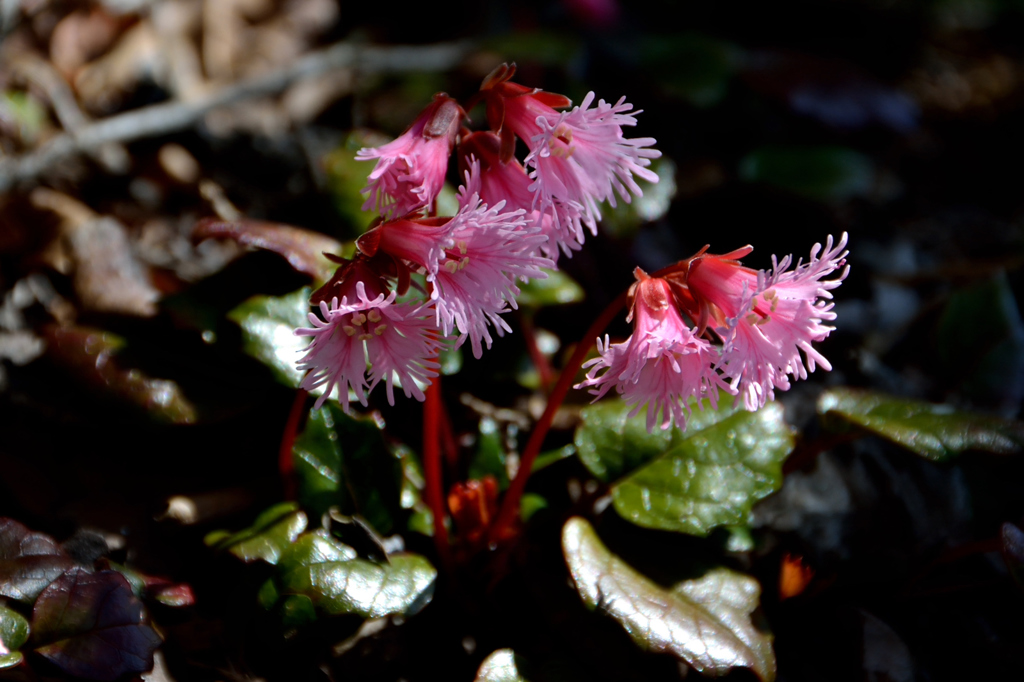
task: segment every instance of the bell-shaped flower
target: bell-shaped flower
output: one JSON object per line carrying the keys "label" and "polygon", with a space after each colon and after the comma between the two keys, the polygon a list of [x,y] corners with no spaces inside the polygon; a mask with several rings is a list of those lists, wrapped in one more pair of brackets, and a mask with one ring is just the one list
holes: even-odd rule
{"label": "bell-shaped flower", "polygon": [[396,292],[377,291],[375,284],[370,284],[371,292],[367,294],[367,283],[361,280],[347,285],[348,295],[319,303],[319,315],[311,312],[308,317],[312,327],[295,330],[297,335],[310,337],[311,341],[298,365],[299,369],[307,372],[301,387],[308,391],[323,387],[325,392],[315,403],[319,408],[336,387],[344,410],[349,411],[351,391],[363,406],[367,404],[366,395],[381,381],[385,381],[389,403],[394,405],[393,384],[398,380],[406,396],[424,401],[424,394],[418,383],[428,383],[438,372],[437,355],[441,346],[434,321],[435,312],[429,307],[395,303]]}
{"label": "bell-shaped flower", "polygon": [[[835,319],[831,290],[839,286],[850,270],[845,263],[847,236],[845,232],[835,245],[830,235],[824,248],[818,243],[812,247],[808,263],[798,262],[793,269],[791,255],[779,261],[774,257],[771,271],[756,271],[742,266],[737,259],[750,252],[750,247],[722,256],[701,255],[691,261],[686,279],[689,291],[724,341],[719,368],[742,398],[747,410],[757,409],[773,398],[775,389],[789,390],[791,379],[803,379],[818,366],[830,371],[832,365],[811,344],[825,339],[834,328],[824,323]],[[824,279],[838,270],[840,275],[832,279]]]}
{"label": "bell-shaped flower", "polygon": [[362,210],[377,210],[384,216],[394,218],[430,206],[442,188],[448,165],[448,160],[465,113],[457,102],[441,92],[417,118],[409,129],[394,141],[376,148],[363,148],[356,155],[357,160],[378,160],[362,193],[369,195]]}
{"label": "bell-shaped flower", "polygon": [[467,175],[467,184],[459,189],[460,212],[448,223],[450,245],[436,268],[426,277],[433,285],[432,297],[437,311],[437,324],[445,335],[459,331],[458,346],[469,339],[475,357],[482,357],[482,343],[490,348],[493,340],[488,327],[493,326],[499,337],[511,329],[499,315],[516,306],[515,298],[521,293],[515,281],[547,277],[541,268],[553,268],[554,262],[538,254],[538,249],[547,239],[538,228],[526,224],[524,210],[504,211],[504,200],[490,207],[480,200],[479,165],[474,161]]}
{"label": "bell-shaped flower", "polygon": [[613,387],[633,409],[629,416],[634,416],[647,405],[647,428],[651,432],[656,425],[666,430],[673,424],[684,430],[692,399],[700,405],[700,399],[707,398],[713,406],[717,406],[717,388],[732,392],[713,367],[718,355],[716,349],[707,341],[698,337],[680,315],[669,282],[660,278],[651,278],[638,268],[636,274],[638,281],[632,290],[633,302],[631,314],[635,329],[628,340],[618,344],[598,340],[599,357],[588,362],[585,366],[590,368],[585,380],[577,388],[590,387],[596,401]]}

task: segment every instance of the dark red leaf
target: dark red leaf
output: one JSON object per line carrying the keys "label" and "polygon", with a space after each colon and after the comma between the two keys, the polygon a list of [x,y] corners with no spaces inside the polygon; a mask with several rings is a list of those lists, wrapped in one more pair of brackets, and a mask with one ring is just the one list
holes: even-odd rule
{"label": "dark red leaf", "polygon": [[81,569],[66,572],[43,591],[36,602],[31,621],[32,641],[38,645],[35,651],[70,675],[97,680],[114,680],[126,674],[148,672],[153,667],[153,653],[161,643],[160,637],[146,622],[146,613],[142,604],[134,595],[126,578],[116,571],[89,573]]}
{"label": "dark red leaf", "polygon": [[196,241],[209,238],[231,239],[241,244],[273,252],[285,257],[293,268],[321,282],[328,280],[336,268],[323,254],[328,253],[336,254],[341,252],[342,245],[331,237],[309,230],[277,223],[251,220],[245,220],[225,222],[214,219],[203,219],[198,222],[193,231],[193,237]]}
{"label": "dark red leaf", "polygon": [[66,554],[52,538],[42,533],[32,532],[21,524],[10,519],[0,518],[0,595],[28,603],[32,602],[53,580],[75,565],[74,561]]}

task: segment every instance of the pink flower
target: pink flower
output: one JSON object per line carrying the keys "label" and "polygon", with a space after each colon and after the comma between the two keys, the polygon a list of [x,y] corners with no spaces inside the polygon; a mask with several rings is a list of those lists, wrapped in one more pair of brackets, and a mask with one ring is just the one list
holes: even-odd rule
{"label": "pink flower", "polygon": [[584,381],[576,388],[593,387],[591,392],[598,400],[614,386],[626,402],[634,406],[629,416],[633,417],[647,405],[647,427],[650,432],[657,423],[664,430],[674,423],[681,429],[685,429],[686,419],[691,410],[691,399],[708,398],[713,406],[717,406],[717,387],[732,392],[712,367],[718,354],[710,343],[697,337],[680,315],[669,282],[660,278],[650,278],[637,267],[631,313],[634,323],[634,332],[626,342],[618,344],[598,341],[599,356],[584,365],[591,368]]}
{"label": "pink flower", "polygon": [[537,254],[538,247],[547,240],[536,227],[527,227],[522,209],[503,213],[504,200],[490,207],[481,202],[479,194],[479,165],[474,161],[467,175],[467,185],[460,188],[460,211],[448,225],[450,246],[436,268],[426,278],[435,285],[431,296],[435,303],[438,325],[446,336],[457,329],[460,334],[457,346],[469,338],[475,358],[482,357],[482,342],[489,348],[493,342],[488,326],[493,326],[499,336],[511,330],[500,315],[508,310],[508,306],[516,307],[515,297],[520,293],[515,280],[547,277],[542,269],[555,266],[552,261]]}
{"label": "pink flower", "polygon": [[379,160],[368,178],[368,185],[361,192],[369,195],[362,210],[377,210],[387,217],[399,217],[430,205],[439,193],[447,171],[448,161],[464,112],[456,102],[441,92],[417,118],[410,128],[397,139],[378,148],[363,148],[356,154],[356,160]]}
{"label": "pink flower", "polygon": [[[790,378],[803,379],[819,365],[826,370],[832,369],[830,363],[811,344],[825,339],[834,328],[822,323],[835,319],[831,290],[839,286],[850,270],[845,264],[847,236],[844,232],[836,245],[830,236],[823,251],[820,244],[813,245],[808,263],[799,262],[791,271],[791,255],[778,262],[774,257],[771,271],[755,271],[740,265],[736,259],[749,253],[750,247],[722,256],[698,256],[690,265],[686,283],[699,304],[712,307],[708,313],[715,321],[715,330],[723,338],[724,348],[718,366],[735,391],[742,395],[746,410],[756,410],[774,397],[774,389],[786,390],[790,389]],[[840,268],[840,274],[834,279],[822,280]]]}
{"label": "pink flower", "polygon": [[531,186],[542,211],[556,203],[579,207],[580,217],[575,226],[564,228],[578,233],[582,243],[582,231],[577,228],[581,220],[594,233],[601,216],[598,204],[607,200],[614,208],[616,191],[626,203],[631,202],[631,194],[642,197],[642,191],[634,179],[634,175],[653,183],[658,182],[658,176],[646,167],[662,153],[649,147],[656,142],[653,138],[625,139],[622,126],[636,126],[636,118],[631,106],[621,98],[614,106],[601,100],[591,109],[595,97],[592,91],[584,99],[581,105],[561,114],[527,94],[508,100],[505,106],[505,121],[528,145],[531,150],[524,161],[534,182]]}
{"label": "pink flower", "polygon": [[434,312],[426,307],[395,303],[396,292],[392,291],[386,296],[382,291],[371,299],[367,294],[365,281],[357,281],[354,285],[354,296],[320,303],[320,316],[310,312],[309,317],[312,327],[295,330],[297,335],[312,337],[304,356],[298,363],[298,369],[308,371],[301,387],[309,392],[323,385],[325,392],[316,402],[316,407],[320,407],[336,386],[345,411],[349,411],[349,390],[353,392],[362,405],[367,405],[366,396],[381,380],[385,381],[389,403],[394,405],[393,384],[397,378],[405,394],[423,402],[424,395],[417,382],[428,383],[438,372],[437,356],[440,346],[433,319]]}
{"label": "pink flower", "polygon": [[544,212],[535,208],[537,196],[530,190],[532,182],[523,166],[514,157],[506,162],[500,159],[500,141],[498,136],[491,132],[476,132],[462,139],[460,145],[462,166],[467,170],[473,159],[478,159],[480,166],[478,187],[469,191],[478,193],[482,202],[492,206],[504,200],[507,210],[524,209],[526,225],[536,227],[547,239],[539,244],[539,251],[556,263],[559,253],[559,247],[568,255],[581,248],[582,231],[579,227],[580,213],[578,206],[568,206],[555,201]]}

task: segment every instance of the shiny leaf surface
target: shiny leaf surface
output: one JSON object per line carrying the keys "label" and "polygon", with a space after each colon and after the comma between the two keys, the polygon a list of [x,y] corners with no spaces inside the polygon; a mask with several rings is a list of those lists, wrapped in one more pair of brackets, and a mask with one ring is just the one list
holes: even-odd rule
{"label": "shiny leaf surface", "polygon": [[33,602],[43,589],[67,570],[76,564],[52,538],[44,534],[30,531],[23,525],[11,519],[0,518],[0,595],[27,603]]}
{"label": "shiny leaf surface", "polygon": [[0,670],[18,665],[23,659],[23,655],[19,650],[28,639],[30,631],[28,620],[13,610],[0,605]]}
{"label": "shiny leaf surface", "polygon": [[306,287],[282,297],[255,296],[228,313],[228,317],[242,328],[243,351],[269,367],[278,381],[292,388],[299,388],[304,374],[296,368],[297,363],[309,341],[294,335],[295,328],[311,326],[308,320],[310,288]]}
{"label": "shiny leaf surface", "polygon": [[431,600],[436,571],[425,558],[418,555],[401,553],[390,555],[388,564],[379,564],[356,558],[356,552],[321,530],[301,537],[282,557],[280,583],[283,593],[307,596],[318,609],[331,615],[352,614],[367,618],[380,617],[391,614],[413,614]]}
{"label": "shiny leaf surface", "polygon": [[781,463],[793,449],[793,437],[783,418],[783,408],[777,403],[772,402],[756,412],[738,411],[711,426],[692,433],[688,431],[678,445],[612,486],[614,508],[621,516],[641,526],[704,535],[716,526],[747,523],[753,504],[778,489],[782,482]]}
{"label": "shiny leaf surface", "polygon": [[728,396],[718,403],[718,409],[712,409],[706,400],[702,404],[704,409],[694,409],[688,421],[685,433],[678,429],[647,431],[645,423],[646,411],[642,411],[634,418],[627,417],[632,409],[619,398],[604,400],[583,409],[581,413],[582,422],[575,435],[575,445],[580,459],[592,474],[603,481],[610,482],[627,474],[676,446],[685,439],[733,415],[737,410]]}
{"label": "shiny leaf surface", "polygon": [[516,657],[512,649],[500,649],[492,653],[482,662],[474,682],[527,682],[526,678],[521,674],[516,663]]}
{"label": "shiny leaf surface", "polygon": [[944,461],[971,449],[1003,454],[1019,453],[1024,445],[1024,423],[955,410],[951,407],[913,400],[897,398],[880,393],[844,388],[827,390],[819,399],[818,412],[828,418],[835,418],[855,425],[871,433],[887,439],[923,457],[936,461]]}
{"label": "shiny leaf surface", "polygon": [[144,673],[153,667],[153,653],[162,640],[146,622],[146,614],[142,604],[132,593],[129,583],[121,574],[114,571],[89,573],[81,569],[75,569],[64,574],[44,590],[35,604],[31,624],[33,641],[40,645],[34,650],[70,675],[98,680],[113,680],[130,673]]}
{"label": "shiny leaf surface", "polygon": [[336,403],[326,403],[323,407],[311,411],[304,430],[296,439],[293,449],[293,458],[298,486],[298,498],[306,508],[319,515],[336,505],[342,514],[362,516],[380,533],[390,533],[401,510],[401,465],[384,442],[379,426],[370,418],[357,419],[345,414]]}
{"label": "shiny leaf surface", "polygon": [[603,545],[591,525],[579,516],[566,522],[562,536],[563,550],[576,588],[589,608],[604,611],[621,624],[638,645],[650,651],[675,655],[703,674],[714,676],[725,674],[734,667],[747,667],[766,682],[774,679],[776,666],[770,635],[758,629],[750,619],[759,602],[760,587],[755,579],[724,568],[714,569],[698,579],[685,581],[670,589],[664,588],[638,573]]}
{"label": "shiny leaf surface", "polygon": [[271,564],[276,564],[284,550],[300,535],[307,525],[307,518],[295,502],[285,502],[273,506],[258,516],[251,527],[233,534],[223,531],[217,531],[208,535],[204,540],[207,545],[219,550],[226,550],[246,563],[261,560]]}

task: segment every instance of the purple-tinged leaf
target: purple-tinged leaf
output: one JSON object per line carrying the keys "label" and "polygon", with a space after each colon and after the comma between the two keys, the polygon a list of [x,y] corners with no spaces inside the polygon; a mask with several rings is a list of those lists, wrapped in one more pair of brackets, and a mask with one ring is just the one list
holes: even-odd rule
{"label": "purple-tinged leaf", "polygon": [[21,663],[23,659],[23,655],[19,650],[28,638],[30,630],[28,621],[14,610],[0,606],[0,670],[13,667]]}
{"label": "purple-tinged leaf", "polygon": [[1002,554],[1013,578],[1020,588],[1024,589],[1024,532],[1014,524],[1008,522],[1003,524],[1001,530]]}
{"label": "purple-tinged leaf", "polygon": [[273,252],[283,256],[294,269],[320,282],[327,281],[338,267],[325,257],[322,253],[340,254],[343,246],[331,237],[312,231],[282,224],[252,220],[244,220],[226,222],[214,219],[202,219],[196,225],[192,233],[195,240],[210,238],[231,239],[241,244]]}
{"label": "purple-tinged leaf", "polygon": [[47,535],[31,531],[20,523],[10,519],[0,518],[0,595],[30,604],[56,578],[75,565],[74,561],[62,551],[57,542]]}
{"label": "purple-tinged leaf", "polygon": [[127,580],[114,570],[90,574],[80,568],[66,573],[47,587],[39,596],[32,615],[32,640],[39,645],[35,651],[68,674],[95,680],[114,680],[124,675],[146,672],[153,667],[153,654],[161,642],[160,636],[146,623],[146,612],[141,602],[134,596]]}
{"label": "purple-tinged leaf", "polygon": [[663,588],[637,572],[605,547],[590,524],[580,517],[573,517],[565,524],[562,537],[563,551],[575,586],[587,607],[604,611],[621,624],[638,646],[651,651],[671,654],[683,660],[702,674],[711,676],[725,675],[734,667],[748,667],[764,682],[770,682],[775,678],[776,666],[771,634],[758,629],[750,619],[759,602],[760,588],[757,580],[725,568],[714,569],[698,579],[684,581],[671,588]]}

